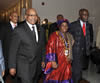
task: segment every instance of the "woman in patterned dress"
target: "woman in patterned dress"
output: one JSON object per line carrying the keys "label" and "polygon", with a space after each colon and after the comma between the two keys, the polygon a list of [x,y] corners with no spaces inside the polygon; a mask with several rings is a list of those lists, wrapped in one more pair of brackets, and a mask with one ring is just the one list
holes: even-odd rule
{"label": "woman in patterned dress", "polygon": [[44,83],[72,83],[72,72],[71,70],[72,66],[71,68],[72,56],[72,48],[74,41],[72,36],[68,31],[68,25],[69,25],[67,20],[66,19],[58,21],[58,23],[59,31],[57,31],[51,34],[49,38],[48,43],[46,47],[46,66],[44,70],[45,78]]}

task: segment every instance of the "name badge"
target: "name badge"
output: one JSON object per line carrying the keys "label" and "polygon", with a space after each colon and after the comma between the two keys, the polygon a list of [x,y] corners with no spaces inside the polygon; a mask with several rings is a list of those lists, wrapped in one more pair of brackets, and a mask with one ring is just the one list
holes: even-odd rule
{"label": "name badge", "polygon": [[65,56],[68,56],[68,50],[65,50]]}

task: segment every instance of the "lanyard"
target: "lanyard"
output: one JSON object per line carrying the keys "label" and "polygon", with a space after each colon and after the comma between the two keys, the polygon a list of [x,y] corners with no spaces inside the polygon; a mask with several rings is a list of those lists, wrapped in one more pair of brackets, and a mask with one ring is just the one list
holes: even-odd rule
{"label": "lanyard", "polygon": [[67,49],[67,43],[62,33],[60,32],[61,35],[65,42],[66,47]]}

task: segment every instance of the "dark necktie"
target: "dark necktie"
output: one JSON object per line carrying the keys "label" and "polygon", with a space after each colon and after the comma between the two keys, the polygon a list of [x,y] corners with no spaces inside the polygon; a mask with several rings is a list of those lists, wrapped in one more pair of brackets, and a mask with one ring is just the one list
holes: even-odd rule
{"label": "dark necktie", "polygon": [[83,27],[82,27],[84,35],[85,37],[86,33],[85,22],[84,24],[83,22]]}
{"label": "dark necktie", "polygon": [[33,27],[32,25],[33,31],[32,30],[33,34],[33,35],[36,42],[36,37],[34,25]]}

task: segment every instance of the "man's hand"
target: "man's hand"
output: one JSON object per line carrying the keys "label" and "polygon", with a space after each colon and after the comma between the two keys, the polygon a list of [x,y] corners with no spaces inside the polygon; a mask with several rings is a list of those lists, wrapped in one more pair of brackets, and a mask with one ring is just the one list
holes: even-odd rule
{"label": "man's hand", "polygon": [[57,68],[58,66],[56,62],[54,61],[50,62],[52,63],[52,68]]}
{"label": "man's hand", "polygon": [[15,68],[11,68],[9,71],[9,72],[13,77],[16,73],[16,69]]}
{"label": "man's hand", "polygon": [[5,71],[2,72],[2,78],[5,74]]}
{"label": "man's hand", "polygon": [[42,68],[45,68],[45,62],[42,62],[41,64]]}

